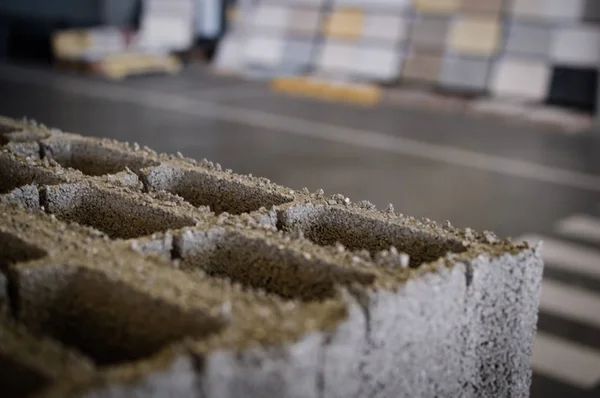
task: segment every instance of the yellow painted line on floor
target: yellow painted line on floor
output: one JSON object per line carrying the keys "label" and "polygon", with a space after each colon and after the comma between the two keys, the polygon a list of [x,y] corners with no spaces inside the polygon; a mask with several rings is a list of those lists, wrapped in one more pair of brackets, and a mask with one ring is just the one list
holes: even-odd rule
{"label": "yellow painted line on floor", "polygon": [[283,93],[325,100],[334,102],[347,103],[369,106],[374,106],[380,103],[383,97],[382,89],[376,85],[364,84],[343,84],[335,82],[320,81],[304,77],[286,78],[276,79],[272,81],[270,86],[273,91]]}

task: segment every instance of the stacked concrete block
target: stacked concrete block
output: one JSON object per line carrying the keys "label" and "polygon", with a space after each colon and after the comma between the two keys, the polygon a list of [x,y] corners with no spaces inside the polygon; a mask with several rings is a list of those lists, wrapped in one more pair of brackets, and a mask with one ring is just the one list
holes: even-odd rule
{"label": "stacked concrete block", "polygon": [[[38,159],[17,154],[6,144],[0,155],[3,190],[0,194],[0,305],[4,318],[0,334],[0,374],[28,372],[31,376],[0,378],[0,392],[37,386],[29,377],[45,381],[26,396],[47,397],[299,397],[508,397],[528,395],[531,374],[529,362],[535,328],[542,267],[539,248],[503,240],[488,232],[480,233],[396,214],[392,207],[380,212],[367,202],[353,203],[342,195],[325,196],[323,191],[293,190],[256,177],[238,175],[211,162],[161,154],[131,145],[48,130],[27,144],[39,146]],[[32,347],[39,359],[34,365],[30,360]],[[25,186],[32,196],[21,195]]]}

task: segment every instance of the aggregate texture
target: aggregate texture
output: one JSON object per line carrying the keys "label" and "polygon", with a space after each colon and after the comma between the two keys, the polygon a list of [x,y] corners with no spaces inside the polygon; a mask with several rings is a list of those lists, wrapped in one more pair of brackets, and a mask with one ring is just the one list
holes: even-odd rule
{"label": "aggregate texture", "polygon": [[529,395],[531,357],[543,266],[539,248],[498,238],[491,232],[480,233],[397,214],[391,205],[381,212],[368,202],[353,203],[341,194],[326,196],[323,191],[293,190],[259,177],[238,175],[211,162],[158,153],[138,145],[78,136],[29,121],[0,118],[0,397],[124,397],[273,398],[524,397]]}

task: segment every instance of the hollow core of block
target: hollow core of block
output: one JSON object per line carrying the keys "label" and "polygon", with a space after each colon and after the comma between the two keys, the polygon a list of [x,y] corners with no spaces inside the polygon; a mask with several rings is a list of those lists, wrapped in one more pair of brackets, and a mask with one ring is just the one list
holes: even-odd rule
{"label": "hollow core of block", "polygon": [[51,142],[43,144],[43,155],[56,161],[64,167],[68,167],[76,169],[89,176],[99,176],[117,173],[123,171],[127,168],[137,173],[141,169],[145,167],[156,166],[158,163],[136,155],[108,148],[97,142],[84,140],[56,140]]}
{"label": "hollow core of block", "polygon": [[264,240],[251,238],[236,233],[221,231],[212,231],[208,233],[190,234],[177,243],[177,251],[182,260],[183,270],[201,269],[212,275],[226,277],[247,287],[262,289],[287,299],[318,300],[330,297],[335,294],[334,284],[348,285],[355,283],[366,285],[373,283],[375,276],[369,273],[332,264],[325,263],[305,253],[296,252],[275,246]]}

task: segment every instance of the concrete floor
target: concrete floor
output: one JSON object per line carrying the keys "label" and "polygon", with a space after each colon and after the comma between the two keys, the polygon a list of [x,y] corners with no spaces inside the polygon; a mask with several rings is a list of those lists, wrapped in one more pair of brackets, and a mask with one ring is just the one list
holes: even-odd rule
{"label": "concrete floor", "polygon": [[120,84],[33,68],[0,65],[0,114],[15,117],[28,116],[49,125],[80,134],[107,137],[147,145],[160,152],[179,152],[194,158],[208,158],[240,173],[251,173],[297,189],[307,186],[311,191],[322,188],[329,194],[341,192],[355,201],[366,199],[382,208],[391,202],[397,211],[440,221],[449,220],[455,225],[495,231],[500,235],[518,237],[528,234],[550,238],[573,245],[575,260],[563,261],[564,248],[551,245],[546,276],[548,283],[561,282],[559,293],[578,298],[571,302],[575,315],[564,312],[565,301],[549,296],[543,299],[539,325],[540,336],[534,361],[536,371],[532,391],[532,397],[600,397],[600,261],[596,252],[583,253],[584,248],[600,247],[600,223],[583,235],[581,221],[567,232],[558,222],[576,213],[583,213],[588,226],[600,212],[600,140],[589,134],[569,135],[532,126],[516,126],[496,119],[470,118],[385,107],[366,109],[291,98],[270,93],[263,84],[213,76],[200,68],[192,68],[175,77],[149,76],[130,79]]}

